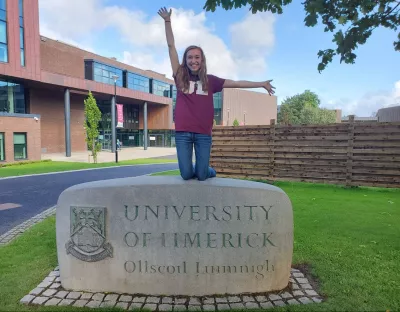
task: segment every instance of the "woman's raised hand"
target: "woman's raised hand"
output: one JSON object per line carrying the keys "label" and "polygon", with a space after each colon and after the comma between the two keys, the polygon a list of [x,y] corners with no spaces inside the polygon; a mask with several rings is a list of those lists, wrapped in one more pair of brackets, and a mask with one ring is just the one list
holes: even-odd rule
{"label": "woman's raised hand", "polygon": [[158,12],[159,15],[166,21],[170,21],[171,17],[172,10],[171,8],[169,12],[164,6],[163,8],[161,8]]}

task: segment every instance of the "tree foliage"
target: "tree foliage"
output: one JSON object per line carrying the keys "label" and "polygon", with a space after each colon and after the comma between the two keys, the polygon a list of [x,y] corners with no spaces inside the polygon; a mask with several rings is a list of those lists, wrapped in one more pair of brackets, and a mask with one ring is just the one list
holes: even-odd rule
{"label": "tree foliage", "polygon": [[302,117],[302,111],[306,106],[312,108],[318,108],[320,104],[320,100],[316,94],[308,90],[307,90],[301,94],[298,94],[287,98],[282,102],[280,110],[278,114],[278,122],[288,124],[299,124]]}
{"label": "tree foliage", "polygon": [[233,122],[233,126],[239,126],[239,123],[237,119],[235,117],[235,120]]}
{"label": "tree foliage", "polygon": [[280,110],[278,114],[278,123],[283,124],[323,124],[334,123],[336,120],[336,115],[335,111],[319,108],[320,100],[318,96],[314,93],[308,90],[300,94],[287,98],[282,102]]}
{"label": "tree foliage", "polygon": [[[305,15],[304,22],[306,26],[313,27],[320,22],[324,25],[324,31],[333,33],[333,41],[337,47],[321,50],[317,54],[320,59],[318,66],[318,72],[323,71],[336,55],[340,57],[340,63],[354,64],[356,57],[355,50],[361,45],[365,44],[368,39],[376,28],[381,27],[387,28],[396,31],[400,23],[400,0],[305,0],[301,3],[304,5]],[[279,14],[283,14],[283,7],[291,3],[293,0],[206,0],[204,10],[214,12],[219,5],[226,10],[249,5],[252,13],[267,11]],[[400,52],[400,31],[393,43],[394,49]]]}
{"label": "tree foliage", "polygon": [[86,140],[89,149],[92,153],[94,163],[97,163],[97,154],[101,149],[101,144],[98,140],[99,134],[98,126],[101,119],[101,112],[97,105],[96,101],[91,92],[89,91],[88,97],[84,100],[85,108],[84,112],[85,114],[85,118],[84,127],[86,131]]}

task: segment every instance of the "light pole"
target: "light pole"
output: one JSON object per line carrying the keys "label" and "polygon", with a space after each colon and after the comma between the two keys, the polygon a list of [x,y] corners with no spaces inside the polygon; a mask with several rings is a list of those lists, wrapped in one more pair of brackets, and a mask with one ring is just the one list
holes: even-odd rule
{"label": "light pole", "polygon": [[116,145],[116,139],[117,141],[116,134],[117,136],[116,121],[116,84],[118,77],[117,75],[112,75],[112,77],[114,80],[114,99],[112,102],[111,112],[112,118],[112,151],[115,151],[115,162],[118,163],[118,149]]}
{"label": "light pole", "polygon": [[246,125],[246,111],[244,111],[244,125]]}

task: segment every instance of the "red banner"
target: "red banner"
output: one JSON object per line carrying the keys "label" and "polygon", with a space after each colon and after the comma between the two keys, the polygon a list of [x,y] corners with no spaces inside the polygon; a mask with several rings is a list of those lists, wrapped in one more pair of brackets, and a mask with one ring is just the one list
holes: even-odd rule
{"label": "red banner", "polygon": [[123,105],[121,104],[116,104],[117,110],[117,128],[123,128]]}

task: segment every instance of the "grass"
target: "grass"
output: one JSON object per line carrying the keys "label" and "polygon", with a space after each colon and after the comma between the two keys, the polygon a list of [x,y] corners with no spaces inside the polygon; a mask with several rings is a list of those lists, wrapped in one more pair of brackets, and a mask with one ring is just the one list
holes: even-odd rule
{"label": "grass", "polygon": [[151,175],[164,176],[172,176],[179,175],[179,170],[169,170],[168,171],[164,171],[157,173]]}
{"label": "grass", "polygon": [[[315,304],[272,309],[268,311],[371,311],[400,310],[400,271],[398,267],[400,260],[400,189],[388,189],[358,188],[348,189],[337,186],[300,183],[281,182],[274,184],[286,191],[292,202],[294,213],[294,249],[293,262],[294,266],[307,265],[313,278],[318,282],[319,287],[318,292],[326,296],[326,302]],[[43,311],[60,309],[41,307],[30,307],[19,305],[19,300],[38,284],[57,265],[55,235],[55,219],[52,217],[39,224],[9,245],[0,248],[0,310],[34,310]],[[177,170],[160,173],[164,175],[177,174]],[[75,309],[69,308],[68,311],[82,311],[85,309]]]}
{"label": "grass", "polygon": [[83,309],[68,307],[43,307],[26,306],[19,303],[20,299],[37,286],[49,272],[53,270],[57,264],[55,228],[55,217],[53,216],[39,223],[5,247],[0,247],[0,311],[32,311],[36,310],[45,311],[90,311],[90,308]]}
{"label": "grass", "polygon": [[118,166],[129,165],[147,164],[168,163],[174,163],[178,161],[173,159],[149,158],[145,158],[143,159],[139,159],[123,161],[119,161],[118,163],[113,162],[99,163],[95,164],[91,163],[73,162],[51,161],[22,164],[11,165],[4,167],[0,167],[0,177],[7,177],[24,175],[67,171],[83,169],[98,168]]}

